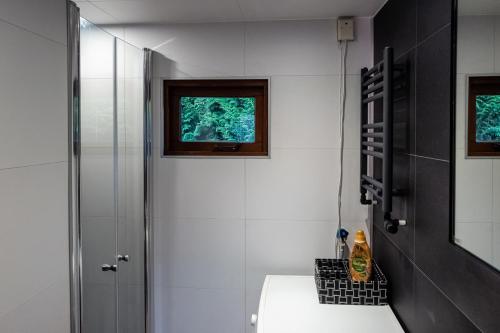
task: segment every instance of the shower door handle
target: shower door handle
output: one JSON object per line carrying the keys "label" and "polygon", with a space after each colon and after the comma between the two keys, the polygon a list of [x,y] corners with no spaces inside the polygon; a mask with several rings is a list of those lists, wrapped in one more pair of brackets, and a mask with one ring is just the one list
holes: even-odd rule
{"label": "shower door handle", "polygon": [[130,256],[128,255],[118,255],[117,258],[118,262],[119,261],[129,262],[130,260]]}
{"label": "shower door handle", "polygon": [[111,271],[116,272],[117,270],[117,265],[112,265],[104,264],[101,266],[101,270],[104,272]]}

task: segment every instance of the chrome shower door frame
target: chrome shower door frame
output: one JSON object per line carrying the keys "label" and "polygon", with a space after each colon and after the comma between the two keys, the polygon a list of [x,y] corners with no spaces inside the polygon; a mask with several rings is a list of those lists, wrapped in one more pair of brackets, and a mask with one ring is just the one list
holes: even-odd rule
{"label": "chrome shower door frame", "polygon": [[[71,333],[81,333],[82,288],[82,259],[80,209],[80,167],[81,137],[80,126],[81,122],[80,59],[80,10],[74,2],[67,0],[67,21],[68,103],[68,155],[69,159],[68,182],[69,240],[70,312],[70,325]],[[152,51],[144,48],[143,52],[144,102],[143,107],[144,125],[144,157],[144,219],[145,237],[144,241],[145,257],[144,265],[145,283],[145,333],[153,333],[153,328],[152,267],[152,189],[151,185],[152,167],[151,161],[152,153],[152,105],[151,95],[152,73]]]}
{"label": "chrome shower door frame", "polygon": [[69,151],[68,162],[69,167],[68,178],[68,185],[69,241],[70,295],[70,324],[72,333],[81,333],[81,246],[80,213],[79,209],[80,205],[80,95],[80,10],[73,1],[67,1],[67,44],[68,52],[67,56],[68,74],[68,147]]}
{"label": "chrome shower door frame", "polygon": [[153,326],[153,295],[152,291],[153,281],[153,235],[152,204],[153,200],[152,195],[152,143],[153,139],[152,134],[152,78],[153,72],[152,68],[153,60],[153,51],[147,48],[143,48],[143,82],[144,118],[144,129],[143,133],[144,139],[144,213],[145,235],[145,271],[145,284],[146,328],[146,333],[151,333],[154,331]]}

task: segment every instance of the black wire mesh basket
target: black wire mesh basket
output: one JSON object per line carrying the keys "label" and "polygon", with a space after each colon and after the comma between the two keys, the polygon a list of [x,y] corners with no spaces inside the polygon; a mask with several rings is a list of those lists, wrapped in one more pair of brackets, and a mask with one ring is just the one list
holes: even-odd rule
{"label": "black wire mesh basket", "polygon": [[370,305],[388,305],[388,284],[387,280],[376,263],[372,260],[372,278],[367,282],[357,282],[352,280],[349,270],[349,261],[345,259],[315,259],[315,280],[320,304]]}

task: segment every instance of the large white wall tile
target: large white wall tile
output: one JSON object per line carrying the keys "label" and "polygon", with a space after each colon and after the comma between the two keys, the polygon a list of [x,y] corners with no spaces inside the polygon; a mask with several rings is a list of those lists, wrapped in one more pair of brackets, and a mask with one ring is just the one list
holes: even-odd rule
{"label": "large white wall tile", "polygon": [[0,134],[0,266],[6,268],[1,274],[0,295],[0,332],[33,333],[64,333],[69,331],[69,283],[67,187],[68,172],[67,111],[68,106],[67,93],[66,1],[62,0],[6,0],[0,2],[0,40],[1,50],[0,73]]}
{"label": "large white wall tile", "polygon": [[[143,49],[137,46],[131,44],[121,39],[117,39],[117,75],[119,80],[123,80],[125,85],[135,84],[142,86],[143,84],[143,74],[144,56]],[[131,92],[139,93],[142,95],[143,91],[140,89],[136,91],[131,89]],[[115,28],[118,30],[123,30],[119,28]]]}
{"label": "large white wall tile", "polygon": [[[455,113],[456,129],[456,138],[455,145],[456,149],[464,150],[466,146],[467,133],[466,130],[467,105],[466,98],[467,95],[466,90],[466,79],[465,75],[461,74],[457,74],[456,83],[456,109]],[[463,155],[459,156],[457,154],[457,158],[463,158]]]}
{"label": "large white wall tile", "polygon": [[496,267],[500,267],[500,223],[493,223],[493,257],[492,264]]}
{"label": "large white wall tile", "polygon": [[[243,75],[244,47],[244,23],[214,23],[212,24],[195,24],[161,25],[145,27],[139,27],[135,29],[126,29],[126,39],[133,44],[148,47],[164,56],[171,67],[190,77],[214,77]],[[169,66],[165,65],[161,67],[162,71],[157,71],[159,67],[155,68],[154,77],[169,77],[171,74]]]}
{"label": "large white wall tile", "polygon": [[336,204],[336,190],[338,182],[338,150],[292,150],[272,149],[271,159],[246,159],[246,210],[248,218],[307,220],[329,220],[334,218],[334,208]]}
{"label": "large white wall tile", "polygon": [[153,147],[159,150],[160,155],[162,153],[163,143],[163,98],[162,94],[163,90],[163,80],[154,77],[152,85],[152,102],[154,106],[152,112],[153,141]]}
{"label": "large white wall tile", "polygon": [[338,74],[340,70],[339,63],[340,51],[336,44],[336,22],[327,20],[319,20],[317,21],[292,21],[270,22],[247,23],[246,30],[245,65],[247,75],[315,75]]}
{"label": "large white wall tile", "polygon": [[[144,332],[144,324],[146,316],[144,311],[138,311],[137,309],[145,309],[144,285],[127,284],[120,287],[119,292],[119,305],[118,309],[119,313],[118,328],[117,332],[124,333],[131,333]],[[150,332],[155,332],[153,328]]]}
{"label": "large white wall tile", "polygon": [[492,199],[493,215],[493,221],[496,223],[500,223],[500,160],[496,159],[494,160],[493,161],[493,186],[492,184],[493,191],[491,199]]}
{"label": "large white wall tile", "polygon": [[114,40],[114,36],[97,26],[87,22],[81,26],[80,38],[81,62],[81,79],[112,79],[114,74],[114,60],[113,56]]}
{"label": "large white wall tile", "polygon": [[[366,219],[368,218],[368,207],[360,204],[360,183],[359,179],[360,171],[360,154],[359,150],[353,150],[347,149],[344,151],[343,170],[342,201],[342,216],[344,228],[348,230],[352,235],[351,240],[354,237],[355,229],[364,224]],[[338,192],[336,188],[333,193],[338,194]]]}
{"label": "large white wall tile", "polygon": [[[288,21],[247,23],[246,29],[245,66],[247,75],[323,75],[340,73],[340,49],[336,40],[336,20],[318,20],[316,21]],[[349,43],[347,66],[348,74],[359,74],[362,67],[368,67],[372,64],[371,53],[371,24],[369,19],[356,19],[356,40]]]}
{"label": "large white wall tile", "polygon": [[493,185],[492,187],[493,163],[491,159],[467,159],[463,158],[464,154],[463,150],[457,149],[456,154],[457,158],[456,165],[456,191],[455,189],[456,202],[455,209],[456,213],[455,217],[457,221],[462,222],[473,221],[492,222],[492,199]]}
{"label": "large white wall tile", "polygon": [[160,219],[153,219],[152,229],[153,241],[153,249],[152,254],[153,266],[151,267],[153,278],[153,288],[156,292],[153,293],[153,320],[154,318],[153,327],[153,332],[164,332],[166,331],[164,318],[166,314],[170,309],[166,309],[166,297],[163,291],[163,268],[165,265],[164,257],[160,255],[164,247],[163,238],[164,240],[164,222]]}
{"label": "large white wall tile", "polygon": [[157,254],[163,258],[162,273],[163,280],[157,282],[165,286],[181,288],[224,288],[239,289],[243,288],[244,276],[244,227],[243,220],[232,219],[228,220],[188,219],[161,220],[165,224],[162,228],[162,238],[157,245],[159,249]]}
{"label": "large white wall tile", "polygon": [[[115,263],[116,243],[116,222],[114,217],[82,217],[81,222],[81,234],[82,246],[85,250],[82,260],[82,265],[85,269],[82,270],[82,280],[85,281],[85,285],[96,284],[101,284],[114,285],[115,281],[115,276],[101,270],[102,264],[108,264],[110,265]],[[88,296],[88,290],[84,289],[83,294],[84,297]]]}
{"label": "large white wall tile", "polygon": [[339,129],[337,125],[339,120],[339,76],[274,76],[271,80],[271,143],[272,147],[287,148],[336,148],[340,147],[339,138]]}
{"label": "large white wall tile", "polygon": [[346,2],[341,1],[321,0],[295,1],[285,0],[238,0],[245,18],[250,21],[277,20],[289,20],[294,18],[307,19],[315,19],[323,17],[335,17],[345,15],[350,15],[358,17],[363,17],[368,16],[376,12],[384,1],[351,0]]}
{"label": "large white wall tile", "polygon": [[492,242],[493,224],[490,222],[482,223],[484,222],[466,222],[468,223],[455,222],[455,238],[457,243],[472,253],[486,261],[491,263],[493,258],[492,253],[493,246]]}
{"label": "large white wall tile", "polygon": [[159,157],[159,150],[154,150],[156,167],[155,174],[154,194],[155,206],[155,217],[202,218],[244,218],[244,159],[220,159],[188,158],[180,159]]}
{"label": "large white wall tile", "polygon": [[251,325],[251,316],[254,314],[258,315],[258,310],[260,299],[261,292],[262,288],[257,289],[246,289],[245,298],[245,309],[244,328],[243,332],[248,333],[256,333],[256,327]]}
{"label": "large white wall tile", "polygon": [[[278,148],[340,148],[340,93],[341,75],[325,75],[323,76],[272,76],[271,81],[271,109],[270,116],[271,146]],[[360,116],[359,111],[360,79],[359,75],[348,75],[346,82],[346,104],[344,126],[344,147],[350,149],[359,149],[360,144],[359,129]]]}
{"label": "large white wall tile", "polygon": [[296,221],[252,220],[247,220],[246,227],[246,251],[247,289],[254,290],[260,289],[266,275],[314,275],[314,258],[331,257],[335,254],[335,234],[336,224],[330,221],[321,222],[311,221],[302,222]]}
{"label": "large white wall tile", "polygon": [[81,141],[83,147],[113,147],[114,134],[113,132],[114,104],[113,79],[109,78],[99,79],[84,79],[81,80],[81,108],[82,112],[81,119]]}
{"label": "large white wall tile", "polygon": [[[67,160],[67,103],[66,47],[58,43],[50,41],[4,22],[0,21],[0,43],[2,51],[2,60],[0,64],[0,98],[2,102],[0,116],[0,168],[7,168],[16,166]],[[15,4],[13,0],[7,3]]]}
{"label": "large white wall tile", "polygon": [[[77,6],[80,8],[80,16],[86,19],[91,18],[93,23],[98,24],[103,21],[108,22],[112,22],[117,21],[112,16],[98,8],[92,3],[86,0],[81,1],[76,1]],[[114,30],[111,32],[114,34],[118,31]],[[116,36],[121,37],[120,35],[116,34]],[[108,30],[108,28],[105,29]]]}
{"label": "large white wall tile", "polygon": [[240,20],[244,18],[237,1],[229,0],[179,0],[157,1],[133,1],[92,1],[96,6],[115,17],[119,17],[121,21],[135,24],[139,24],[145,22],[211,22],[215,21]]}
{"label": "large white wall tile", "polygon": [[82,149],[81,167],[80,208],[80,214],[84,217],[115,217],[114,204],[115,197],[114,188],[114,179],[113,172],[114,168],[112,150],[111,148],[90,148],[86,149]]}
{"label": "large white wall tile", "polygon": [[20,305],[14,310],[0,317],[0,332],[30,333],[34,332],[41,333],[66,333],[70,331],[69,321],[70,315],[68,284],[67,278],[64,276],[54,282],[50,287],[35,295],[26,302]]}
{"label": "large white wall tile", "polygon": [[116,288],[114,284],[88,284],[87,289],[83,291],[85,297],[82,298],[82,333],[109,333],[116,332]]}
{"label": "large white wall tile", "polygon": [[219,289],[168,288],[165,288],[160,291],[165,293],[167,313],[163,314],[166,328],[165,332],[180,333],[191,333],[195,332],[212,333],[229,333],[242,332],[244,307],[243,294],[241,290]]}
{"label": "large white wall tile", "polygon": [[361,68],[365,67],[370,68],[373,64],[373,47],[372,24],[372,19],[368,17],[357,17],[355,20],[355,40],[348,43],[347,64],[347,73],[359,75]]}
{"label": "large white wall tile", "polygon": [[47,165],[12,169],[0,171],[0,238],[1,249],[0,254],[0,267],[9,268],[2,270],[2,284],[0,284],[0,317],[13,310],[22,304],[29,301],[32,297],[53,285],[57,281],[68,281],[68,231],[67,194],[67,177],[68,167],[67,162]]}
{"label": "large white wall tile", "polygon": [[494,17],[494,34],[495,38],[494,43],[494,61],[495,65],[494,72],[499,74],[500,70],[500,15],[499,17],[498,15]]}
{"label": "large white wall tile", "polygon": [[495,18],[491,16],[458,16],[457,49],[457,72],[464,74],[493,73],[495,69],[495,60],[494,56],[495,46],[495,38],[494,34],[495,28]]}
{"label": "large white wall tile", "polygon": [[[360,103],[359,99],[361,87],[361,80],[359,75],[348,75],[346,81],[346,103],[344,125],[344,148],[349,149],[360,149]],[[340,100],[340,93],[339,95],[339,102]]]}
{"label": "large white wall tile", "polygon": [[[145,237],[144,224],[144,220],[142,217],[133,219],[127,218],[119,218],[118,231],[118,253],[120,254],[129,255],[132,265],[127,262],[118,262],[118,268],[122,273],[120,279],[122,283],[128,286],[143,286],[145,281],[144,276],[144,241]],[[140,202],[139,200],[134,202],[137,206]]]}
{"label": "large white wall tile", "polygon": [[[155,51],[153,54],[153,67],[154,65],[153,76],[156,78],[171,79],[175,79],[195,77],[216,77],[221,75],[216,75],[207,71],[206,70],[204,74],[202,68],[195,68],[186,64],[181,64],[172,60],[168,58],[164,55]],[[196,73],[201,74],[196,76]]]}
{"label": "large white wall tile", "polygon": [[29,31],[60,43],[66,45],[67,41],[66,26],[66,0],[46,0],[42,1],[36,0],[2,0],[0,3],[0,19],[21,27]]}

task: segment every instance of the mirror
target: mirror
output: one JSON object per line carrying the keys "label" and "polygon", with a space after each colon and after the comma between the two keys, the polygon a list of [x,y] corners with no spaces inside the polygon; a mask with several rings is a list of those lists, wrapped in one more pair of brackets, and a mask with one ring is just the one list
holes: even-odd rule
{"label": "mirror", "polygon": [[455,243],[494,267],[500,270],[500,1],[488,0],[458,0],[456,72],[456,89],[455,172],[454,239]]}

